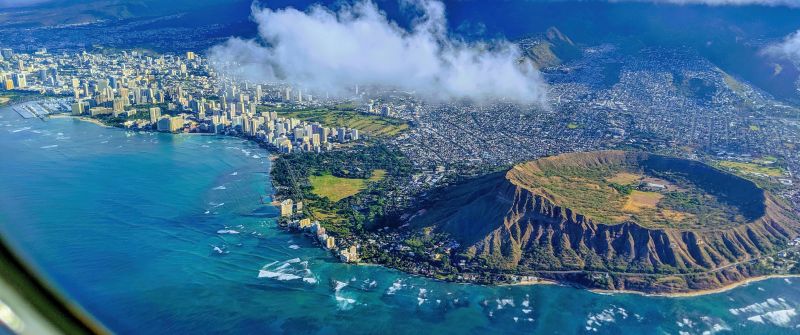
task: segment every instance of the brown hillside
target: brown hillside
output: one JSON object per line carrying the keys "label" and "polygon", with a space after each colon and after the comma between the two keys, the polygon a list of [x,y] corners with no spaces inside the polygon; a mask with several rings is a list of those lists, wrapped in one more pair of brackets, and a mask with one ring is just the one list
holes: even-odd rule
{"label": "brown hillside", "polygon": [[[544,277],[559,277],[563,275],[547,271],[606,272],[624,274],[627,278],[615,284],[609,284],[611,288],[634,288],[643,285],[642,290],[676,291],[719,286],[749,276],[749,272],[738,267],[740,263],[776,252],[800,234],[800,227],[790,210],[772,196],[748,181],[696,162],[648,154],[617,151],[605,151],[562,155],[517,165],[508,172],[489,175],[451,189],[423,215],[413,220],[414,227],[431,227],[452,237],[460,243],[459,254],[470,261],[478,260],[484,270],[535,273]],[[571,203],[587,206],[561,190],[553,191],[543,179],[582,177],[594,182],[620,171],[652,174],[682,182],[681,187],[708,192],[702,195],[720,203],[713,210],[735,211],[734,222],[719,222],[717,217],[691,225],[668,221],[644,225],[637,221],[636,215],[610,222],[598,220],[564,204]],[[637,283],[637,273],[645,276],[695,273],[703,273],[695,278],[682,278],[663,287],[651,283],[645,284]]]}

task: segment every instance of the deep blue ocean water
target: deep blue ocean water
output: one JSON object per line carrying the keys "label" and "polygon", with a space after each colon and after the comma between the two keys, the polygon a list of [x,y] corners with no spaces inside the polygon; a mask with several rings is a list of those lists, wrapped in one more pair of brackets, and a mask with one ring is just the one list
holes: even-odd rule
{"label": "deep blue ocean water", "polygon": [[645,297],[631,294],[602,295],[578,289],[553,285],[489,287],[438,282],[379,267],[341,264],[301,236],[286,233],[275,226],[276,209],[268,205],[270,193],[268,153],[241,139],[213,136],[156,134],[128,132],[72,119],[24,120],[8,109],[0,109],[0,233],[66,295],[85,308],[112,331],[123,334],[289,333],[294,334],[413,334],[443,333],[472,334],[612,334],[627,333],[670,334],[734,333],[739,334],[799,334],[800,279],[774,279],[750,284],[724,293],[690,298]]}

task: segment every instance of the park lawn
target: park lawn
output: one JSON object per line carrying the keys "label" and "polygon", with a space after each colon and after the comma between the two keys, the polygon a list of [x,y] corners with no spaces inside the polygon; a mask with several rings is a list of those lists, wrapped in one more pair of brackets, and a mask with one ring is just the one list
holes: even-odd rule
{"label": "park lawn", "polygon": [[749,174],[762,174],[773,177],[779,177],[784,175],[784,172],[781,168],[777,167],[761,165],[761,164],[741,162],[729,161],[720,161],[719,165],[726,168],[735,170],[742,173]]}
{"label": "park lawn", "polygon": [[380,180],[385,176],[386,170],[374,170],[370,178],[366,179],[352,178],[343,178],[334,176],[330,174],[326,174],[319,176],[313,176],[309,177],[312,188],[312,192],[317,195],[322,197],[326,197],[332,201],[337,202],[342,199],[349,197],[356,194],[365,188],[368,182],[372,182]]}

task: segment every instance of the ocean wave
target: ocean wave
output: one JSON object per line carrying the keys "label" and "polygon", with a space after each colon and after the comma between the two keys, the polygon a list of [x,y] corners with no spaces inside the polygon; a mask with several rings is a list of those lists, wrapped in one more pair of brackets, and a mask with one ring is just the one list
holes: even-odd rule
{"label": "ocean wave", "polygon": [[513,298],[506,298],[504,299],[496,299],[497,309],[499,310],[509,306],[511,307],[515,307],[515,304]]}
{"label": "ocean wave", "polygon": [[392,295],[396,294],[396,292],[400,290],[404,287],[407,286],[399,279],[392,283],[392,284],[387,290],[385,294],[388,295]]}
{"label": "ocean wave", "polygon": [[58,147],[57,143],[56,145],[48,145],[40,147],[42,149],[47,149],[54,148]]}
{"label": "ocean wave", "polygon": [[377,287],[377,282],[376,280],[372,280],[368,278],[362,281],[362,289],[365,290],[369,290],[373,289]]}
{"label": "ocean wave", "polygon": [[768,312],[761,315],[756,315],[747,319],[754,322],[763,323],[766,321],[775,325],[783,327],[789,326],[789,324],[792,320],[797,314],[795,309],[787,309],[783,310],[780,310]]}
{"label": "ocean wave", "polygon": [[419,288],[419,291],[417,299],[418,303],[418,306],[421,305],[427,301],[427,289],[421,288]]}
{"label": "ocean wave", "polygon": [[334,291],[337,292],[344,288],[344,287],[348,286],[348,283],[340,281],[334,280]]}
{"label": "ocean wave", "polygon": [[226,254],[230,252],[226,250],[224,250],[224,246],[222,247],[220,247],[215,245],[212,245],[212,250],[217,253],[220,254]]}
{"label": "ocean wave", "polygon": [[218,234],[239,234],[240,232],[235,230],[229,229],[222,229],[217,231]]}
{"label": "ocean wave", "polygon": [[585,328],[587,331],[598,332],[599,327],[609,323],[615,323],[619,318],[624,319],[628,319],[628,312],[623,308],[612,305],[612,307],[605,309],[598,313],[590,313],[587,318]]}
{"label": "ocean wave", "polygon": [[756,303],[739,308],[735,308],[729,309],[729,312],[734,315],[738,315],[746,313],[763,313],[767,312],[770,308],[782,308],[791,307],[787,304],[786,304],[784,299],[780,298],[779,297],[777,301],[775,298],[769,298],[764,301],[759,303]]}
{"label": "ocean wave", "polygon": [[226,186],[222,185],[220,186],[214,187],[213,190],[226,190]]}
{"label": "ocean wave", "polygon": [[357,301],[353,298],[344,297],[340,295],[336,294],[334,297],[340,310],[349,310],[353,308]]}
{"label": "ocean wave", "polygon": [[341,291],[348,286],[348,283],[336,280],[333,281],[334,298],[337,304],[339,310],[348,310],[352,309],[357,302],[355,298],[347,296]]}
{"label": "ocean wave", "polygon": [[17,132],[25,131],[31,129],[31,127],[22,127],[24,128],[14,129],[16,130],[11,130],[12,133],[19,133]]}
{"label": "ocean wave", "polygon": [[277,272],[266,270],[260,270],[257,278],[266,278],[275,279],[281,281],[285,281],[301,279],[302,277],[293,274],[287,273]]}
{"label": "ocean wave", "polygon": [[788,327],[797,314],[796,309],[787,303],[785,299],[781,298],[769,298],[764,301],[748,305],[743,307],[729,309],[730,313],[736,316],[744,316],[748,321],[762,324],[769,323],[776,326],[783,327]]}
{"label": "ocean wave", "polygon": [[307,284],[316,284],[317,280],[312,271],[308,267],[308,263],[302,261],[298,258],[294,258],[288,260],[279,262],[275,261],[263,266],[259,271],[257,277],[262,278],[272,279],[280,281],[293,281],[300,280]]}

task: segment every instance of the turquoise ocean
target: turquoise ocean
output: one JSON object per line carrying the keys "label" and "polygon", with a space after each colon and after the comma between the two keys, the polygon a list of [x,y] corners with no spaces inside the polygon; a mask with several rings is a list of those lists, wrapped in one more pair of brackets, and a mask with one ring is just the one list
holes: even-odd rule
{"label": "turquoise ocean", "polygon": [[270,164],[267,151],[240,139],[220,136],[156,134],[109,128],[69,118],[23,119],[9,108],[0,109],[0,233],[47,279],[116,334],[212,334],[219,333],[280,334],[620,334],[800,334],[800,278],[764,280],[716,294],[683,298],[648,297],[632,294],[603,295],[576,288],[554,285],[488,287],[440,282],[380,267],[342,264],[303,237],[282,231],[276,225],[276,209],[271,206]]}

